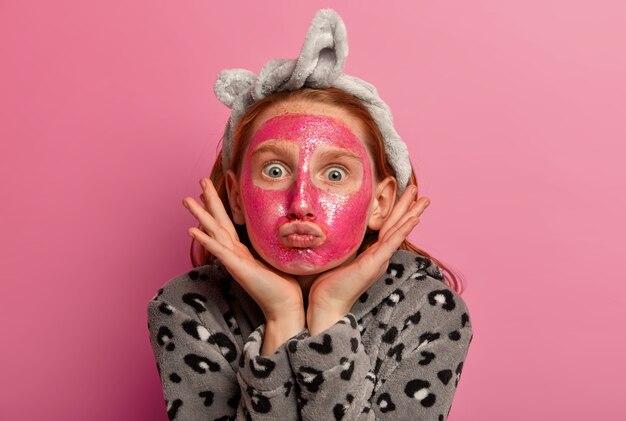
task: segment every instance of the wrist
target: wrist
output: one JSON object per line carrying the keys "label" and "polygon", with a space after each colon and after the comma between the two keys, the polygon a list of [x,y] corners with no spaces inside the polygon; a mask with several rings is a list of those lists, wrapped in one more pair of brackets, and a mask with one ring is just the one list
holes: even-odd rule
{"label": "wrist", "polygon": [[305,319],[304,314],[295,314],[297,315],[286,316],[279,319],[267,319],[265,325],[265,331],[263,340],[263,344],[261,348],[261,355],[265,356],[273,354],[277,349],[289,339],[302,331],[305,327]]}
{"label": "wrist", "polygon": [[307,326],[311,336],[319,334],[332,326],[336,323],[348,313],[348,311],[341,311],[337,309],[327,310],[313,306],[308,308],[306,318]]}

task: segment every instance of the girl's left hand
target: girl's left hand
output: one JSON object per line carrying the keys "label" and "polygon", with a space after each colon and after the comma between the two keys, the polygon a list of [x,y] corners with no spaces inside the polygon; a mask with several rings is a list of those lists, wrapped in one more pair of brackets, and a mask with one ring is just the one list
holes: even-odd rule
{"label": "girl's left hand", "polygon": [[406,238],[419,221],[419,217],[430,203],[429,199],[425,197],[415,200],[417,188],[411,184],[406,190],[379,231],[378,241],[372,245],[348,264],[337,267],[322,274],[314,281],[309,292],[308,308],[306,316],[308,329],[311,335],[317,334],[331,326],[348,313],[360,295],[364,292],[386,271],[390,258]]}

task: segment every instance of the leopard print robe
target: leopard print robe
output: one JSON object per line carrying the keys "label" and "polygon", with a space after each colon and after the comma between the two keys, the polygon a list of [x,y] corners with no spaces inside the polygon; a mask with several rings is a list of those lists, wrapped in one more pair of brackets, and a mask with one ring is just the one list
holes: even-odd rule
{"label": "leopard print robe", "polygon": [[376,419],[415,420],[446,420],[473,334],[467,307],[461,297],[444,283],[440,270],[430,259],[407,251],[396,251],[385,274],[360,297],[348,314],[324,332],[311,336],[306,329],[288,340],[271,356],[260,356],[265,321],[258,306],[219,264],[199,267],[168,282],[148,304],[149,332],[165,397],[167,414],[171,420],[372,420]]}

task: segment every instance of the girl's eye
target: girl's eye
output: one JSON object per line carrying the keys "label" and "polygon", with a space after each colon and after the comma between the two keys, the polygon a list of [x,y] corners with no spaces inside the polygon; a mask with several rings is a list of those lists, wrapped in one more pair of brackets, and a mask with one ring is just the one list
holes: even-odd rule
{"label": "girl's eye", "polygon": [[332,167],[325,172],[325,176],[329,181],[336,182],[342,181],[346,176],[346,171],[341,168],[336,167]]}
{"label": "girl's eye", "polygon": [[267,165],[263,168],[263,173],[267,176],[271,178],[280,178],[286,175],[287,171],[283,165],[276,163],[272,163]]}

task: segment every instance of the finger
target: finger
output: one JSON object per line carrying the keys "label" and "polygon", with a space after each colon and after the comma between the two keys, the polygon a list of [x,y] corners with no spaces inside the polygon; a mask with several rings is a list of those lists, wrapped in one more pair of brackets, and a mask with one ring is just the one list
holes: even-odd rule
{"label": "finger", "polygon": [[234,252],[214,238],[208,235],[199,229],[194,227],[195,228],[189,228],[188,233],[206,249],[210,253],[218,259],[228,269],[237,267],[239,260]]}
{"label": "finger", "polygon": [[226,269],[239,284],[250,294],[255,290],[250,288],[250,280],[255,278],[258,274],[251,270],[250,265],[244,263],[241,257],[236,250],[232,250],[224,246],[216,240],[197,228],[191,228],[187,231],[195,239],[223,264]]}
{"label": "finger", "polygon": [[205,197],[204,193],[201,193],[199,197],[200,199],[199,203],[205,211],[208,211],[206,203],[207,203],[207,201]]}
{"label": "finger", "polygon": [[368,264],[378,266],[388,261],[396,250],[397,250],[412,230],[419,222],[419,217],[413,216],[406,219],[404,223],[391,229],[387,234],[387,238],[383,240],[381,239],[363,253],[362,256],[369,252],[370,252]]}
{"label": "finger", "polygon": [[388,238],[380,242],[380,246],[376,251],[383,256],[388,256],[389,259],[400,246],[403,243],[414,228],[419,222],[419,216],[412,216],[407,219],[396,229],[392,232],[388,234]]}
{"label": "finger", "polygon": [[414,217],[418,218],[417,222],[419,222],[419,218],[430,203],[429,198],[421,198],[417,202],[413,203],[409,209],[395,225],[391,227],[388,227],[387,231],[384,237],[379,237],[379,241],[386,241],[401,227],[410,219]]}
{"label": "finger", "polygon": [[225,209],[223,204],[211,180],[201,179],[201,185],[203,188],[203,192],[207,209],[224,229],[226,229],[229,234],[234,241],[238,241],[238,236],[235,228]]}
{"label": "finger", "polygon": [[403,216],[414,201],[417,192],[417,188],[413,185],[409,185],[399,200],[395,205],[392,210],[389,216],[385,221],[379,231],[379,238],[383,238],[386,234],[388,230],[396,224]]}
{"label": "finger", "polygon": [[407,211],[395,225],[395,226],[389,228],[383,237],[378,237],[383,240],[383,241],[395,232],[397,228],[401,226],[410,218],[415,217],[415,216],[419,218],[430,203],[430,199],[422,197],[417,201],[413,203]]}
{"label": "finger", "polygon": [[227,247],[232,247],[233,241],[227,230],[220,226],[220,225],[211,214],[202,208],[199,203],[192,198],[184,198],[183,203],[192,214],[200,223],[205,229],[208,234]]}

